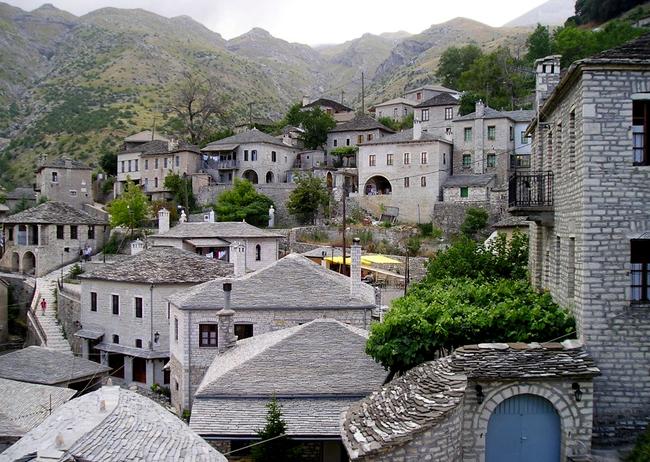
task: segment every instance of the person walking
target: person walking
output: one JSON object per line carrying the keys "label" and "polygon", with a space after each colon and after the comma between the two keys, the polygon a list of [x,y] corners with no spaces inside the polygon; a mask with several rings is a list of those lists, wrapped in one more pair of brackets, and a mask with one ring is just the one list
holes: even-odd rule
{"label": "person walking", "polygon": [[41,303],[40,301],[40,306],[42,311],[42,315],[44,315],[46,310],[47,304],[47,303],[45,299],[46,298],[42,298]]}

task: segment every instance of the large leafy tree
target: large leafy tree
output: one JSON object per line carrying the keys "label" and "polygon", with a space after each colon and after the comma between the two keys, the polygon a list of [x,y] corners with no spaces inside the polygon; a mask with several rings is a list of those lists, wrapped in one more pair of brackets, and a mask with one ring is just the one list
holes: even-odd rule
{"label": "large leafy tree", "polygon": [[317,149],[321,148],[326,144],[328,132],[336,126],[336,122],[331,115],[323,111],[318,106],[307,111],[303,111],[302,120],[302,126],[305,131],[302,138],[306,148],[309,149]]}
{"label": "large leafy tree", "polygon": [[329,203],[329,195],[323,179],[310,174],[299,176],[296,182],[298,186],[292,192],[286,205],[290,214],[294,215],[301,224],[313,224],[319,211]]}
{"label": "large leafy tree", "polygon": [[536,28],[529,36],[526,42],[528,50],[525,59],[528,64],[532,66],[536,59],[542,58],[552,54],[552,38],[548,26],[544,26],[539,23]]}
{"label": "large leafy tree", "polygon": [[196,200],[192,191],[191,178],[186,176],[181,176],[175,173],[169,173],[165,178],[164,183],[164,187],[170,191],[173,196],[174,202],[178,205],[180,205],[186,209],[186,213],[188,213],[196,208]]}
{"label": "large leafy tree", "polygon": [[240,221],[244,220],[250,224],[263,227],[268,225],[269,216],[268,211],[273,202],[269,197],[256,191],[251,182],[247,180],[236,178],[232,189],[222,192],[217,198],[214,208],[218,221]]}
{"label": "large leafy tree", "polygon": [[599,23],[614,18],[638,5],[644,4],[648,0],[577,0],[575,3],[575,10],[576,16],[572,18],[579,24],[585,24],[594,22]]}
{"label": "large leafy tree", "polygon": [[436,74],[436,77],[441,81],[443,85],[453,89],[459,88],[459,84],[460,76],[470,68],[474,63],[478,59],[484,54],[479,47],[473,44],[461,47],[452,46],[446,49],[441,56]]}
{"label": "large leafy tree", "polygon": [[110,223],[112,227],[117,227],[122,226],[128,229],[130,234],[133,234],[133,230],[141,228],[150,215],[150,204],[141,188],[128,178],[123,194],[109,203],[107,209],[110,215]]}

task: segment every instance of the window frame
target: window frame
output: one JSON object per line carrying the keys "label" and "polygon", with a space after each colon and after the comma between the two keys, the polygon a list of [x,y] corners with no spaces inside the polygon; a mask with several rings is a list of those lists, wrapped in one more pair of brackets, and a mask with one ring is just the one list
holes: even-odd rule
{"label": "window frame", "polygon": [[488,153],[486,157],[486,164],[487,168],[496,168],[496,154],[494,153]]}
{"label": "window frame", "polygon": [[426,109],[422,109],[421,112],[421,117],[422,121],[430,121],[429,110],[428,108]]}
{"label": "window frame", "polygon": [[495,141],[496,139],[496,125],[491,125],[487,126],[487,131],[486,136],[487,134],[487,140],[491,141]]}
{"label": "window frame", "polygon": [[70,225],[70,239],[73,240],[78,240],[78,225]]}
{"label": "window frame", "polygon": [[[234,332],[237,337],[237,341],[241,340],[255,336],[254,335],[254,324],[250,322],[238,322],[234,323]],[[240,329],[244,328],[244,330],[248,330],[249,327],[250,329],[250,335],[239,336],[238,333],[238,326]]]}
{"label": "window frame", "polygon": [[444,116],[445,120],[452,120],[453,118],[453,107],[446,107],[445,110],[445,114]]}
{"label": "window frame", "polygon": [[[650,100],[644,99],[635,99],[633,102],[632,129],[633,166],[650,166]],[[639,122],[639,117],[637,113],[637,105],[642,105],[641,125]],[[641,146],[635,144],[637,139],[636,135],[640,135]],[[639,150],[641,155],[636,157]]]}
{"label": "window frame", "polygon": [[[199,348],[214,348],[218,347],[218,323],[205,323],[203,324],[199,324]],[[204,333],[207,333],[207,336],[204,342]]]}
{"label": "window frame", "polygon": [[98,302],[97,292],[91,290],[90,295],[90,311],[93,312],[97,312],[97,308]]}
{"label": "window frame", "polygon": [[463,134],[464,132],[464,136],[463,138],[464,142],[468,143],[473,141],[473,132],[472,127],[464,127]]}
{"label": "window frame", "polygon": [[255,261],[261,261],[261,246],[260,244],[256,244],[255,251]]}
{"label": "window frame", "polygon": [[428,164],[428,153],[426,152],[421,152],[421,164],[424,165]]}
{"label": "window frame", "polygon": [[403,153],[403,164],[406,165],[410,165],[410,152],[407,152]]}
{"label": "window frame", "polygon": [[93,225],[88,225],[87,234],[88,239],[90,240],[94,240],[95,238],[95,226]]}
{"label": "window frame", "polygon": [[57,240],[64,240],[65,238],[65,226],[63,225],[56,225],[56,236]]}
{"label": "window frame", "polygon": [[58,183],[58,173],[57,171],[53,171],[52,173],[51,171],[51,182],[54,183]]}
{"label": "window frame", "polygon": [[374,154],[369,154],[368,157],[368,163],[369,167],[373,167],[376,166],[376,155]]}
{"label": "window frame", "polygon": [[421,187],[425,187],[427,186],[426,177],[427,176],[422,176],[421,179],[420,184],[421,182]]}
{"label": "window frame", "polygon": [[120,296],[117,294],[111,294],[111,309],[112,315],[119,316],[120,314]]}
{"label": "window frame", "polygon": [[[463,154],[461,159],[463,168],[470,168],[472,163],[472,155],[468,153],[464,153],[466,154]],[[468,160],[466,163],[466,159],[468,159]]]}
{"label": "window frame", "polygon": [[143,301],[142,297],[134,297],[134,312],[135,318],[143,319]]}
{"label": "window frame", "polygon": [[386,165],[388,166],[392,166],[394,161],[394,157],[393,153],[387,153],[386,158]]}
{"label": "window frame", "polygon": [[[632,239],[630,242],[630,297],[631,302],[637,304],[650,302],[650,239]],[[639,275],[638,279],[640,283],[635,284],[635,274]],[[635,298],[635,288],[639,290],[639,296]]]}
{"label": "window frame", "polygon": [[468,198],[469,196],[469,187],[465,186],[463,186],[459,188],[459,194],[460,198]]}
{"label": "window frame", "polygon": [[404,178],[404,188],[409,188],[410,186],[410,179],[408,176]]}

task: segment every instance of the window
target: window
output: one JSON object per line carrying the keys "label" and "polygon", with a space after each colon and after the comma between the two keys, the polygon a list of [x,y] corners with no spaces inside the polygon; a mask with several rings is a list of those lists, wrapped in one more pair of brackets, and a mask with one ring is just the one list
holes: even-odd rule
{"label": "window", "polygon": [[51,175],[51,180],[53,183],[57,183],[58,181],[58,172],[52,172]]}
{"label": "window", "polygon": [[125,161],[121,161],[121,172],[124,173],[125,171]]}
{"label": "window", "polygon": [[176,155],[175,158],[175,166],[178,167],[180,166],[180,156]]}
{"label": "window", "polygon": [[446,165],[446,154],[447,153],[443,152],[443,165]]}
{"label": "window", "polygon": [[421,164],[427,164],[428,162],[428,153],[426,152],[422,152],[421,155]]}
{"label": "window", "polygon": [[386,165],[391,166],[393,165],[393,155],[392,153],[388,153],[386,159]]}
{"label": "window", "polygon": [[[57,239],[61,240],[64,239],[64,225],[57,225],[56,228],[56,235]],[[10,240],[12,240],[11,238]]]}
{"label": "window", "polygon": [[69,190],[69,195],[72,197],[76,197],[77,195],[77,191],[75,190]]}
{"label": "window", "polygon": [[574,298],[575,292],[575,240],[574,236],[569,238],[568,259],[568,265],[567,272],[568,270],[567,293],[568,298]]}
{"label": "window", "polygon": [[509,137],[510,141],[514,141],[514,128],[515,127],[511,126],[509,128]]}
{"label": "window", "polygon": [[362,144],[364,140],[364,136],[362,135],[358,135],[357,138],[357,144]]}
{"label": "window", "polygon": [[575,111],[571,111],[569,119],[568,148],[569,160],[568,164],[569,170],[575,170]]}
{"label": "window", "polygon": [[398,118],[398,108],[394,108],[393,118],[396,119]]}
{"label": "window", "polygon": [[157,157],[154,161],[155,166],[154,164],[155,169],[158,169],[159,167],[159,160]]}
{"label": "window", "polygon": [[488,154],[487,157],[487,167],[490,168],[496,167],[496,154]]}
{"label": "window", "polygon": [[525,131],[526,130],[522,130],[520,133],[520,142],[522,145],[529,144],[530,144],[530,140],[529,137],[526,136]]}
{"label": "window", "polygon": [[249,323],[235,323],[234,328],[234,332],[238,340],[249,338],[253,336],[253,324]]}
{"label": "window", "polygon": [[276,151],[271,151],[271,161],[273,162],[277,162],[277,156]]}
{"label": "window", "polygon": [[418,101],[422,99],[422,92],[417,92],[416,95],[416,100],[418,100]]}
{"label": "window", "polygon": [[248,161],[249,159],[249,152],[248,150],[244,150],[244,161]]}
{"label": "window", "polygon": [[91,240],[95,239],[95,229],[94,225],[89,225],[88,227],[87,236],[89,240]]}
{"label": "window", "polygon": [[112,340],[114,344],[119,344],[119,335],[115,334],[112,335]]}
{"label": "window", "polygon": [[114,295],[111,296],[112,300],[112,314],[115,315],[119,315],[119,295],[112,294]]}
{"label": "window", "polygon": [[168,168],[168,158],[165,157],[163,160],[163,168],[166,169]]}
{"label": "window", "polygon": [[137,159],[133,162],[135,162],[135,170],[136,172],[139,171],[139,160]]}
{"label": "window", "polygon": [[71,225],[70,228],[70,239],[78,239],[78,226],[76,225]]}
{"label": "window", "polygon": [[214,347],[218,346],[218,324],[199,324],[199,347]]}
{"label": "window", "polygon": [[171,305],[169,301],[167,304],[167,318],[169,321],[170,317],[170,309]]}
{"label": "window", "polygon": [[336,147],[337,147],[338,143],[337,139],[334,139],[333,142],[333,146]]}
{"label": "window", "polygon": [[469,188],[467,187],[461,187],[460,190],[460,197],[463,198],[468,198],[469,194]]}
{"label": "window", "polygon": [[445,129],[445,134],[451,136],[452,134],[452,129],[448,127],[448,128]]}
{"label": "window", "polygon": [[95,312],[97,311],[97,293],[95,292],[90,292],[90,311]]}
{"label": "window", "polygon": [[462,159],[462,164],[463,168],[469,168],[471,165],[471,154],[463,154]]}
{"label": "window", "polygon": [[369,134],[367,134],[367,141],[372,141],[373,139],[373,134],[371,133]]}
{"label": "window", "polygon": [[409,177],[405,177],[404,180],[404,188],[409,188],[410,186],[410,179]]}
{"label": "window", "polygon": [[138,348],[142,348],[142,339],[135,339],[135,347]]}
{"label": "window", "polygon": [[555,259],[555,266],[554,271],[555,275],[555,285],[559,286],[561,282],[561,267],[560,263],[561,253],[561,237],[556,235],[555,244],[555,253],[554,257]]}
{"label": "window", "polygon": [[429,109],[422,109],[421,114],[421,120],[424,121],[429,121]]}
{"label": "window", "polygon": [[471,142],[473,138],[472,133],[472,129],[471,127],[467,127],[465,128],[464,129],[464,141],[467,142]]}
{"label": "window", "polygon": [[13,241],[14,239],[14,229],[13,227],[9,227],[8,230],[8,241]]}
{"label": "window", "polygon": [[650,240],[644,239],[636,239],[631,241],[631,268],[630,272],[631,278],[631,301],[642,301],[646,302],[650,301]]}
{"label": "window", "polygon": [[158,188],[158,177],[155,177],[154,180],[154,188]]}
{"label": "window", "polygon": [[426,178],[427,177],[423,176],[421,178],[421,187],[426,187]]}
{"label": "window", "polygon": [[449,120],[453,119],[453,107],[449,107],[445,108],[445,120]]}
{"label": "window", "polygon": [[143,316],[143,299],[140,297],[135,297],[135,317],[138,318],[142,318]]}
{"label": "window", "polygon": [[409,165],[410,163],[410,153],[404,153],[403,156],[403,164],[405,165]]}
{"label": "window", "polygon": [[347,138],[346,141],[346,146],[350,146],[350,138]]}
{"label": "window", "polygon": [[144,162],[144,169],[147,170],[148,170],[149,166],[149,164],[148,159],[145,159]]}
{"label": "window", "polygon": [[257,161],[257,150],[251,150],[251,161]]}
{"label": "window", "polygon": [[174,321],[174,337],[175,341],[178,341],[179,335],[179,323],[177,318],[175,316]]}
{"label": "window", "polygon": [[496,140],[496,126],[488,126],[487,129],[487,139],[490,140]]}
{"label": "window", "polygon": [[128,160],[128,172],[131,172],[132,170],[132,160]]}
{"label": "window", "polygon": [[371,167],[376,165],[376,155],[372,154],[368,156],[368,163]]}
{"label": "window", "polygon": [[257,244],[255,248],[255,260],[257,261],[261,261],[261,245],[259,244]]}

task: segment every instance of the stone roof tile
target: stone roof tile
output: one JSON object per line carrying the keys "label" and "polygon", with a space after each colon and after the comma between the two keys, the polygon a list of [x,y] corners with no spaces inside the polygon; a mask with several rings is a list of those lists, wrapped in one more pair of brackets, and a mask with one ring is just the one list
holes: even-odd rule
{"label": "stone roof tile", "polygon": [[41,171],[44,168],[60,168],[82,170],[92,170],[92,168],[81,162],[67,157],[63,157],[56,159],[48,159],[39,165],[36,171],[37,172]]}
{"label": "stone roof tile", "polygon": [[223,238],[227,239],[246,238],[279,238],[283,235],[271,231],[256,227],[244,222],[185,222],[177,225],[171,228],[166,232],[154,235],[153,238],[181,238],[185,239],[200,238]]}
{"label": "stone roof tile", "polygon": [[107,225],[108,221],[97,218],[81,210],[75,208],[63,202],[48,201],[44,203],[4,218],[0,222],[1,223],[20,224],[24,223],[33,224],[76,224],[99,225]]}
{"label": "stone roof tile", "polygon": [[221,145],[256,143],[263,143],[281,146],[287,149],[295,149],[290,146],[285,144],[280,140],[255,128],[252,129],[211,143],[205,146],[204,150],[209,152],[211,147],[217,147]]}
{"label": "stone roof tile", "polygon": [[373,118],[367,115],[358,115],[351,120],[341,124],[330,130],[330,133],[353,131],[359,131],[374,130],[378,129],[387,133],[394,133],[394,131],[380,123]]}

